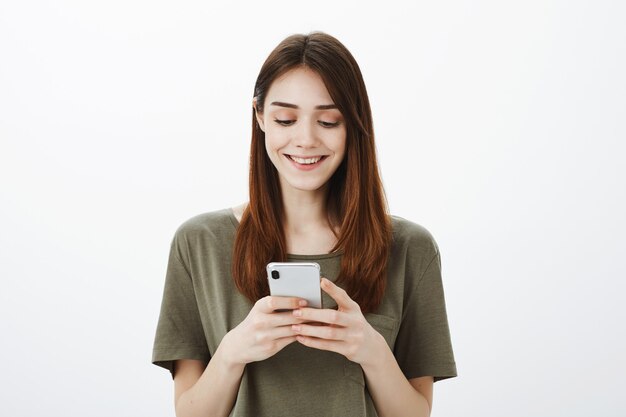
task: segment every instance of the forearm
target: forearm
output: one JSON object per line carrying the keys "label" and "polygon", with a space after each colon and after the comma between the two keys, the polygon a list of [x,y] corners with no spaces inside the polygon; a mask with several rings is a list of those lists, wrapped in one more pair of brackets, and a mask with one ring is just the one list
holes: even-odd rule
{"label": "forearm", "polygon": [[245,365],[230,363],[219,346],[201,376],[195,384],[181,395],[176,404],[176,417],[209,417],[228,416],[234,404],[239,388]]}
{"label": "forearm", "polygon": [[430,417],[430,407],[426,398],[412,386],[404,375],[388,345],[383,341],[382,353],[372,364],[362,364],[367,386],[379,416],[384,417],[400,417],[404,416],[419,417]]}

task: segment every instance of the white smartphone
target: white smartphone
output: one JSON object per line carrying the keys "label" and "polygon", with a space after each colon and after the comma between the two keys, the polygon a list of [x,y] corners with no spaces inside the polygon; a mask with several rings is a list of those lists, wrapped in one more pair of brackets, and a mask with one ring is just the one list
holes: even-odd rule
{"label": "white smartphone", "polygon": [[286,296],[303,298],[308,302],[307,307],[322,308],[320,281],[320,268],[319,264],[312,262],[273,262],[266,265],[268,282],[271,296]]}

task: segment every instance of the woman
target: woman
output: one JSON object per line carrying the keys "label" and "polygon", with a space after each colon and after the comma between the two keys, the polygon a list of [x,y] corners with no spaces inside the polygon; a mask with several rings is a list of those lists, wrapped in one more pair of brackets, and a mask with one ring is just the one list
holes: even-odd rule
{"label": "woman", "polygon": [[[175,382],[175,404],[177,416],[209,415],[214,416],[429,416],[432,405],[433,381],[456,376],[441,281],[439,248],[430,233],[421,226],[388,213],[377,166],[370,105],[360,69],[348,50],[336,38],[320,32],[289,36],[278,45],[264,63],[255,85],[253,103],[249,203],[236,207],[198,215],[180,225],[172,241],[162,306],[156,333],[152,363],[169,369]],[[303,299],[270,296],[264,266],[270,261],[305,261],[319,262],[322,273],[323,309],[307,308]]]}

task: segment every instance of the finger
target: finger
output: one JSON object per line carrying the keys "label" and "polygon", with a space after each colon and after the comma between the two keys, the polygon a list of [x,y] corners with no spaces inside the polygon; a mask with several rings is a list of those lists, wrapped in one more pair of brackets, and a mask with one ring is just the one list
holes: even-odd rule
{"label": "finger", "polygon": [[320,323],[332,324],[340,326],[348,326],[348,318],[346,313],[336,310],[330,309],[304,308],[294,309],[291,314],[295,317],[303,319],[305,321],[322,322]]}
{"label": "finger", "polygon": [[276,340],[276,352],[280,351],[281,350],[288,345],[296,341],[296,336],[290,336],[288,337],[284,337]]}
{"label": "finger", "polygon": [[329,340],[344,341],[346,337],[346,329],[342,327],[330,326],[320,326],[301,324],[297,324],[291,326],[294,331],[301,335],[305,336],[309,336],[321,339]]}
{"label": "finger", "polygon": [[305,346],[317,349],[335,352],[341,354],[345,356],[343,352],[345,346],[345,342],[330,340],[320,339],[306,336],[298,335],[296,338],[297,341]]}
{"label": "finger", "polygon": [[306,305],[306,300],[296,297],[271,296],[267,296],[260,299],[255,303],[255,307],[259,309],[261,312],[268,313],[272,313],[276,310],[286,309],[291,310],[295,309],[304,305]]}
{"label": "finger", "polygon": [[274,342],[269,344],[265,344],[260,351],[266,358],[274,355],[279,352],[283,349],[288,345],[296,341],[296,336],[289,336],[287,337],[283,337],[279,339],[274,340]]}
{"label": "finger", "polygon": [[326,278],[321,278],[321,286],[322,290],[328,294],[332,298],[336,301],[339,308],[350,309],[354,308],[356,303],[350,298],[346,291],[332,282]]}
{"label": "finger", "polygon": [[270,313],[265,316],[265,319],[268,327],[288,326],[288,325],[304,323],[305,320],[294,316],[291,311],[287,312],[280,312]]}
{"label": "finger", "polygon": [[287,325],[285,326],[275,327],[264,332],[258,341],[275,341],[282,338],[289,337],[294,337],[299,333],[293,329],[292,325]]}

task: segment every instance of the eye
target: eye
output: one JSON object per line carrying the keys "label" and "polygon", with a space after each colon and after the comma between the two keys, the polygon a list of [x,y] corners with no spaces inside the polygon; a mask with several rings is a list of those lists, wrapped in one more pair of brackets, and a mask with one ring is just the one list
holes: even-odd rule
{"label": "eye", "polygon": [[341,123],[339,122],[331,122],[319,121],[320,125],[327,128],[332,128],[337,126]]}
{"label": "eye", "polygon": [[284,126],[288,126],[293,124],[296,121],[294,120],[286,120],[274,119],[274,121],[280,125]]}

